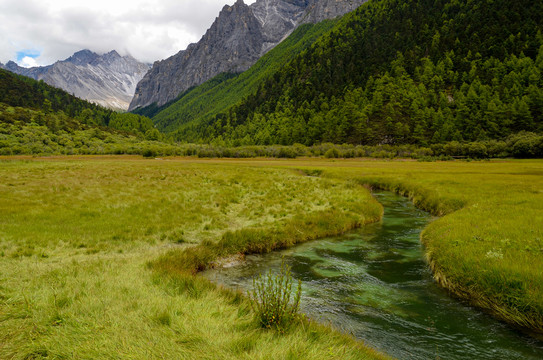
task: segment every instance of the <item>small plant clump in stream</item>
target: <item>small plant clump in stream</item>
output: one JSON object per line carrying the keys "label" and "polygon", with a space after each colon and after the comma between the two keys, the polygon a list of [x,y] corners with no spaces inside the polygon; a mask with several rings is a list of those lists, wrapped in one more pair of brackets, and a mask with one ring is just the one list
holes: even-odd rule
{"label": "small plant clump in stream", "polygon": [[283,333],[299,316],[299,308],[301,293],[301,280],[298,281],[298,285],[296,290],[293,294],[292,288],[293,280],[290,268],[283,259],[279,274],[274,275],[271,270],[265,277],[261,274],[253,279],[253,289],[250,294],[251,305],[256,314],[258,320],[262,328],[275,329]]}

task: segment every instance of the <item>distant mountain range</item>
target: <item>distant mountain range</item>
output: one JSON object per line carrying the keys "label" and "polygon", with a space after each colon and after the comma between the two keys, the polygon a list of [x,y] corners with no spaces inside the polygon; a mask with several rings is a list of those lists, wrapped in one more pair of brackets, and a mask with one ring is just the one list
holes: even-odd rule
{"label": "distant mountain range", "polygon": [[355,9],[367,0],[259,0],[248,6],[242,0],[238,0],[234,5],[224,7],[210,28],[198,43],[192,44],[186,49],[167,59],[155,62],[152,68],[139,83],[129,109],[133,110],[154,104],[160,106],[176,98],[181,93],[208,80],[221,73],[239,73],[248,69],[263,55],[287,37],[295,28],[304,23],[314,23],[342,15]]}
{"label": "distant mountain range", "polygon": [[15,62],[10,61],[5,65],[0,64],[1,67],[14,73],[32,78],[36,80],[42,80],[52,86],[60,88],[82,99],[90,101],[112,109],[127,110],[138,83],[149,69],[150,65],[138,61],[130,56],[121,56],[114,50],[103,55],[99,55],[89,50],[83,50],[76,53],[67,59],[48,66],[26,68],[18,66]]}

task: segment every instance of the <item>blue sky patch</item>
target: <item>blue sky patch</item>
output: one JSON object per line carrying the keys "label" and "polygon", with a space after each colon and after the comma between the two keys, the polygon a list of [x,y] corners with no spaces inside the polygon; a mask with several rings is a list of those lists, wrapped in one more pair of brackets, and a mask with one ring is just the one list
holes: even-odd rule
{"label": "blue sky patch", "polygon": [[41,55],[41,51],[40,50],[32,49],[25,49],[20,51],[19,51],[16,53],[17,57],[17,62],[20,62],[23,58],[28,57],[34,58],[34,59],[40,56]]}

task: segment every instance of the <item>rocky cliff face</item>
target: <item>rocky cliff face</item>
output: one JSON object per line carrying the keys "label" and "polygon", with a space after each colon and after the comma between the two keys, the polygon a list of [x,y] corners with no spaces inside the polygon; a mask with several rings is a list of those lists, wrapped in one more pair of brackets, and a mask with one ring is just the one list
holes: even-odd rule
{"label": "rocky cliff face", "polygon": [[263,35],[263,42],[259,56],[264,54],[276,45],[292,32],[299,23],[305,12],[308,4],[308,0],[261,0],[254,3],[250,6],[254,17],[256,17],[261,26]]}
{"label": "rocky cliff face", "polygon": [[332,19],[336,17],[341,16],[356,9],[363,3],[368,0],[315,0],[308,7],[303,21],[306,23],[316,23],[328,19]]}
{"label": "rocky cliff face", "polygon": [[188,48],[165,60],[155,62],[152,68],[138,84],[134,97],[130,106],[130,110],[155,103],[161,105],[174,98],[181,92],[201,83],[222,72],[240,72],[245,70],[258,59],[263,41],[263,36],[260,24],[253,14],[250,8],[241,1],[237,1],[233,6],[225,6],[211,27],[198,43],[189,45]]}
{"label": "rocky cliff face", "polygon": [[120,56],[115,50],[101,56],[88,50],[83,50],[76,53],[67,59],[45,67],[23,68],[11,61],[6,64],[4,68],[15,73],[44,81],[50,85],[60,88],[80,98],[114,109],[127,110],[136,88],[137,83],[141,80],[149,69],[150,65],[139,62],[130,56]]}
{"label": "rocky cliff face", "polygon": [[167,59],[155,62],[152,68],[139,83],[129,108],[131,110],[153,104],[162,105],[178,96],[181,92],[200,84],[223,72],[241,72],[246,70],[256,62],[259,58],[285,38],[301,23],[316,22],[336,17],[353,10],[367,0],[258,0],[250,6],[244,4],[243,0],[238,0],[234,5],[224,7],[211,27],[197,44],[192,44],[186,49]]}

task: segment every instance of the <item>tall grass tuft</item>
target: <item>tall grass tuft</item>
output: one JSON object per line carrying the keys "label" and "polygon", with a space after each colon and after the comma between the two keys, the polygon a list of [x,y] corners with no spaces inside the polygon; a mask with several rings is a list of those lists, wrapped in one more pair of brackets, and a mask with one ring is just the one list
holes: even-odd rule
{"label": "tall grass tuft", "polygon": [[296,291],[292,291],[293,280],[290,268],[283,260],[279,274],[274,275],[271,271],[265,276],[261,274],[257,277],[253,278],[253,289],[250,294],[251,305],[262,328],[275,329],[284,332],[298,318],[298,314],[301,294],[301,280],[299,280]]}

